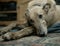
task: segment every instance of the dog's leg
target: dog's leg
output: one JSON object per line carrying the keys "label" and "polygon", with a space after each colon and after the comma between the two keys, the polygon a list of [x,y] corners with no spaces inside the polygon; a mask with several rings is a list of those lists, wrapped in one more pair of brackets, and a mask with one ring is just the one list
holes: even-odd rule
{"label": "dog's leg", "polygon": [[1,29],[0,30],[0,36],[3,34],[7,33],[8,31],[9,33],[9,29],[10,30],[14,27],[15,27],[17,23],[14,22],[12,23],[6,27],[5,27]]}
{"label": "dog's leg", "polygon": [[19,31],[15,32],[9,32],[3,35],[2,38],[6,40],[10,40],[13,39],[13,40],[21,38],[32,33],[33,32],[33,28],[31,27],[27,27]]}

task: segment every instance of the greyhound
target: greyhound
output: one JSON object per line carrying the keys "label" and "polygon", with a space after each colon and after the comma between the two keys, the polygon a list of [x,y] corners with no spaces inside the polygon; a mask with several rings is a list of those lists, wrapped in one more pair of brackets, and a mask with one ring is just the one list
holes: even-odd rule
{"label": "greyhound", "polygon": [[[26,18],[28,22],[31,26],[29,27],[27,27],[19,31],[15,32],[7,32],[6,34],[2,35],[2,37],[0,38],[5,39],[9,39],[7,40],[13,39],[17,39],[23,37],[23,36],[31,34],[33,31],[36,31],[35,33],[39,36],[41,35],[45,35],[45,36],[48,34],[47,31],[48,33],[47,29],[48,27],[55,23],[60,21],[60,15],[59,10],[59,6],[57,6],[54,0],[34,0],[30,2],[29,1],[28,6],[26,12]],[[36,30],[34,30],[34,29],[35,29]]]}

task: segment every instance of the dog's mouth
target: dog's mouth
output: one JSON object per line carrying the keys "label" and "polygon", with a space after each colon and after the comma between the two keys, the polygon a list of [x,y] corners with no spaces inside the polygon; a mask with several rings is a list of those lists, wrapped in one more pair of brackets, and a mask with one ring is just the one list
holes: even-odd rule
{"label": "dog's mouth", "polygon": [[37,36],[44,37],[45,35],[46,37],[45,32],[41,32],[41,30],[37,30]]}

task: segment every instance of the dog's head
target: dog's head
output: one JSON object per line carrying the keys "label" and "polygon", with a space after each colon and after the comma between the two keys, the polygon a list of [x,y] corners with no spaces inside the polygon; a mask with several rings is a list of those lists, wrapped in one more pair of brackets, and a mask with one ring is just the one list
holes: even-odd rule
{"label": "dog's head", "polygon": [[[55,11],[56,7],[54,6],[56,5],[54,1],[52,0],[38,0],[40,1],[36,0],[31,1],[28,5],[28,9],[26,13],[26,16],[28,20],[30,23],[31,24],[37,29],[37,33],[38,35],[43,34],[47,35],[47,22],[51,21],[53,17],[53,15]],[[36,2],[38,3],[35,3]]]}

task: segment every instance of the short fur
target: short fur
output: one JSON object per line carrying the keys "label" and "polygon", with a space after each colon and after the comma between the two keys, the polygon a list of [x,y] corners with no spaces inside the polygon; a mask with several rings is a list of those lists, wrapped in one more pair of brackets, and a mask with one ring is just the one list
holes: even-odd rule
{"label": "short fur", "polygon": [[[2,39],[7,39],[7,40],[10,40],[10,39],[17,39],[29,34],[28,35],[31,33],[32,33],[34,28],[35,28],[36,30],[35,29],[36,33],[38,35],[40,36],[41,34],[44,34],[47,35],[47,27],[51,26],[53,24],[57,22],[60,21],[60,13],[59,12],[60,12],[60,8],[59,8],[60,7],[56,5],[54,0],[34,0],[32,1],[28,4],[27,11],[26,11],[26,17],[28,21],[32,25],[32,27],[27,27],[21,30],[16,32],[9,32],[5,34],[1,37]],[[33,27],[34,27],[34,28]]]}

